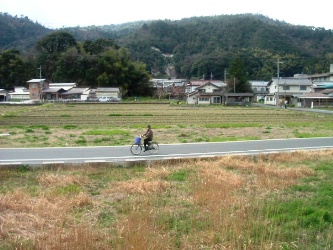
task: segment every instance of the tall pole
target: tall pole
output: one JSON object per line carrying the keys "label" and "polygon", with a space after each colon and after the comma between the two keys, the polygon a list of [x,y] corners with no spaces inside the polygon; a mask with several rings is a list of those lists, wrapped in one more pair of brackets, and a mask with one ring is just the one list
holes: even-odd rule
{"label": "tall pole", "polygon": [[280,70],[280,63],[284,63],[282,62],[280,62],[278,57],[277,66],[277,92],[276,101],[276,105],[279,106],[279,79],[280,77],[279,78]]}

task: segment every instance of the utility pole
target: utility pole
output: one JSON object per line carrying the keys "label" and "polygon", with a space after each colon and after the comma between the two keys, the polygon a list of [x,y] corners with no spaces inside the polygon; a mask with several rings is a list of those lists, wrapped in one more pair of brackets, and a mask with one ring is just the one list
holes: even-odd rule
{"label": "utility pole", "polygon": [[280,62],[279,58],[278,57],[277,66],[277,92],[276,101],[276,105],[279,106],[279,81],[280,75],[279,77],[280,71],[280,63],[282,63],[284,62]]}

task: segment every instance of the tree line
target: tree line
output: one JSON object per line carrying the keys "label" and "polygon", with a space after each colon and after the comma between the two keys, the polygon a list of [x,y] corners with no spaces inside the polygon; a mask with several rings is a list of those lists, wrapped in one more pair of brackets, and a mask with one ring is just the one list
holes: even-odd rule
{"label": "tree line", "polygon": [[98,39],[94,41],[88,40],[81,42],[77,42],[71,34],[63,31],[57,31],[47,35],[37,42],[35,47],[36,53],[32,54],[22,54],[18,49],[11,49],[1,52],[0,57],[0,88],[11,89],[15,86],[21,86],[32,78],[39,78],[39,67],[42,73],[42,77],[51,80],[51,82],[75,82],[80,86],[88,86],[92,88],[101,87],[121,87],[123,92],[124,96],[149,95],[153,91],[149,84],[149,81],[151,77],[144,63],[132,60],[128,50],[115,44],[114,40],[108,39]]}

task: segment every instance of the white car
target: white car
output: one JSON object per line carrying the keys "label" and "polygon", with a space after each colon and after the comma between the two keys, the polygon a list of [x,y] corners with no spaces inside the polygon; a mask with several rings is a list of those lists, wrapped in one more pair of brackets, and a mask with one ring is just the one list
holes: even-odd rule
{"label": "white car", "polygon": [[104,96],[99,98],[99,102],[110,102],[111,100],[111,98],[109,97]]}

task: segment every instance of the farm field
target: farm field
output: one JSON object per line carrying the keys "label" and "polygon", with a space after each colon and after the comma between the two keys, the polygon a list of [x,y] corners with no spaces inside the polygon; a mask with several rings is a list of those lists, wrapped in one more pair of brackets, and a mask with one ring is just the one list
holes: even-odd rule
{"label": "farm field", "polygon": [[[66,249],[70,250],[129,249],[143,250],[152,249],[268,249],[314,249],[327,250],[333,248],[333,189],[333,149],[325,150],[243,156],[227,156],[211,158],[159,161],[152,162],[144,166],[139,164],[128,167],[106,163],[92,163],[70,165],[52,164],[40,168],[23,165],[16,168],[0,168],[0,250]],[[304,137],[322,137],[333,136],[332,116],[328,115],[272,108],[211,106],[207,107],[195,107],[164,104],[46,104],[39,106],[1,106],[0,134],[10,134],[0,137],[1,147],[32,147],[126,145],[131,144],[134,137],[144,132],[147,124],[151,124],[160,143],[179,143],[207,141],[250,140]]]}
{"label": "farm field", "polygon": [[222,141],[271,139],[282,138],[327,137],[333,136],[333,119],[330,115],[271,108],[247,107],[234,107],[212,106],[207,107],[163,104],[46,104],[38,106],[26,106],[18,105],[1,106],[0,127],[0,134],[10,134],[10,136],[4,136],[0,137],[1,148],[20,147],[49,147],[127,145],[131,144],[134,137],[141,134],[145,131],[147,124],[151,124],[155,133],[155,139],[160,143],[211,142]]}

